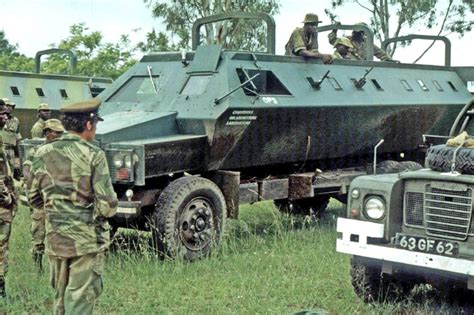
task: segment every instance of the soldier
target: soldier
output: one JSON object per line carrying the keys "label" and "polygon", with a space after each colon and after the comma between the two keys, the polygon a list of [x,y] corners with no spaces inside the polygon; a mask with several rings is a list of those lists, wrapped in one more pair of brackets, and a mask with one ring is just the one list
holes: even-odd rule
{"label": "soldier", "polygon": [[[44,209],[35,209],[30,206],[30,216],[32,220],[31,226],[32,244],[32,256],[39,275],[43,273],[42,259],[44,252],[45,226],[44,222],[45,218]],[[45,143],[48,143],[60,137],[63,133],[64,129],[61,123],[58,119],[49,119],[44,123],[43,137],[45,137]],[[27,182],[30,175],[31,166],[33,157],[36,151],[35,149],[31,149],[26,156],[23,166],[23,173],[24,181]]]}
{"label": "soldier", "polygon": [[350,51],[353,47],[349,39],[345,37],[341,37],[337,39],[334,45],[334,46],[336,50],[333,55],[334,60],[335,59],[352,59],[352,60],[356,59],[350,52]]}
{"label": "soldier", "polygon": [[102,291],[102,277],[105,261],[105,253],[110,243],[108,218],[115,214],[118,202],[112,186],[105,154],[101,149],[89,143],[94,139],[97,123],[103,119],[98,116],[98,108],[101,103],[97,98],[91,100],[67,105],[61,108],[62,115],[61,120],[67,133],[55,141],[40,146],[34,156],[27,186],[29,204],[36,209],[44,209],[46,230],[45,252],[49,259],[51,280],[55,293],[55,314],[92,314],[95,302]]}
{"label": "soldier", "polygon": [[12,114],[16,104],[7,98],[2,99],[6,106],[8,111],[8,120],[7,124],[3,127],[3,144],[8,161],[9,161],[11,170],[14,172],[14,175],[19,175],[15,173],[15,158],[18,154],[18,143],[22,138],[22,137],[19,131],[20,120]]}
{"label": "soldier", "polygon": [[39,118],[35,124],[33,126],[31,130],[31,134],[32,138],[40,138],[43,136],[43,132],[44,124],[46,120],[50,119],[51,113],[49,106],[47,103],[40,103],[38,107],[38,113],[37,115]]}
{"label": "soldier", "polygon": [[[350,52],[356,59],[361,60],[366,60],[367,56],[366,55],[367,48],[366,37],[364,31],[353,31],[351,36],[346,36],[350,40],[353,47]],[[374,56],[378,58],[378,59],[382,61],[395,62],[399,62],[392,59],[385,51],[378,47],[379,46],[374,45]],[[337,39],[337,30],[332,30],[328,35],[329,42],[334,46]],[[360,25],[368,27],[367,23],[361,22],[354,25]],[[338,21],[336,24],[340,24]]]}
{"label": "soldier", "polygon": [[[5,279],[8,267],[8,262],[7,257],[9,240],[11,232],[11,224],[13,220],[15,208],[15,200],[13,180],[13,175],[6,155],[3,149],[3,145],[0,145],[0,298],[6,298]],[[3,100],[0,100],[0,128],[3,128],[7,124],[8,118],[8,110]]]}
{"label": "soldier", "polygon": [[328,54],[322,54],[318,52],[318,33],[314,30],[320,22],[317,15],[313,13],[306,14],[303,22],[304,24],[303,28],[296,28],[291,35],[289,40],[285,46],[285,55],[295,55],[314,58],[322,59],[325,64],[332,63],[332,56]]}

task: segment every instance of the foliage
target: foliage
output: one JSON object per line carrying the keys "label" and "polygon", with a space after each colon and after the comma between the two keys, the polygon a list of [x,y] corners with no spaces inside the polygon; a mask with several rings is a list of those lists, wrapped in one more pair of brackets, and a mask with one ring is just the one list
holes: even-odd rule
{"label": "foliage", "polygon": [[[238,11],[249,12],[264,12],[270,14],[278,13],[280,5],[278,0],[215,0],[205,1],[199,0],[175,1],[143,0],[152,10],[154,16],[163,20],[167,31],[171,32],[170,39],[178,38],[177,44],[171,40],[171,46],[175,50],[178,48],[189,48],[191,44],[191,31],[193,22],[197,19],[209,16],[215,14]],[[247,20],[240,20],[238,21],[224,21],[212,24],[205,25],[202,36],[207,43],[218,43],[232,49],[261,50],[265,47],[266,31],[261,21]]]}
{"label": "foliage", "polygon": [[0,69],[4,70],[15,71],[25,71],[30,72],[34,70],[34,62],[33,58],[29,58],[22,54],[18,53],[18,45],[10,43],[6,36],[5,32],[2,30],[0,33]]}
{"label": "foliage", "polygon": [[[332,21],[337,20],[336,9],[349,3],[356,3],[371,14],[370,25],[374,32],[374,36],[381,42],[392,37],[398,37],[409,29],[420,25],[436,31],[435,35],[446,36],[452,33],[456,33],[461,36],[472,30],[474,23],[471,15],[474,11],[474,4],[472,0],[449,0],[445,1],[431,0],[332,0],[332,9],[326,9],[325,11],[330,17]],[[392,49],[387,50],[392,56],[397,47],[395,43]],[[422,55],[433,45],[431,44],[428,48]]]}
{"label": "foliage", "polygon": [[[99,76],[117,78],[132,65],[137,61],[133,57],[135,48],[131,46],[128,35],[121,35],[119,41],[115,43],[103,43],[103,34],[98,31],[90,31],[84,23],[71,25],[69,37],[63,40],[57,45],[51,46],[71,50],[75,52],[78,59],[77,68],[75,74],[87,76]],[[68,67],[67,56],[55,54],[50,56],[46,62],[42,63],[42,72],[51,73],[67,73]]]}

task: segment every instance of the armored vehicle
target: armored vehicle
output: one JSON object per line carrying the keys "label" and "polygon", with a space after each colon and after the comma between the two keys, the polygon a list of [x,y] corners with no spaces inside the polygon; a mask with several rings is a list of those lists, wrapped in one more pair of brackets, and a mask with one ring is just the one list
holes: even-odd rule
{"label": "armored vehicle", "polygon": [[[422,134],[445,132],[456,115],[469,98],[463,68],[373,62],[373,45],[368,46],[368,61],[335,60],[334,64],[326,65],[319,60],[275,54],[275,24],[270,15],[231,13],[196,20],[193,29],[193,51],[178,53],[158,53],[147,55],[102,93],[100,113],[106,121],[98,125],[97,140],[106,153],[113,183],[121,202],[117,214],[111,221],[114,228],[130,227],[152,231],[154,242],[161,254],[192,259],[207,255],[222,237],[225,218],[237,217],[239,204],[271,199],[284,211],[307,213],[322,211],[332,196],[344,201],[348,186],[354,177],[367,173],[367,166],[372,164],[374,147],[382,139],[386,139],[376,153],[378,159],[391,162],[378,164],[385,172],[394,171],[395,160],[406,161],[416,160]],[[222,45],[200,45],[200,27],[208,23],[234,18],[264,19],[268,31],[266,52],[225,50]],[[358,25],[333,25],[321,27],[321,31],[333,29],[364,29],[372,42],[373,35],[368,28]]]}
{"label": "armored vehicle", "polygon": [[[474,178],[474,140],[463,134],[449,145],[432,145],[427,152],[425,169],[391,174],[362,176],[355,179],[350,186],[347,213],[348,218],[338,218],[337,230],[342,233],[342,238],[337,240],[337,251],[353,255],[351,276],[355,292],[367,302],[393,300],[406,296],[416,283],[429,283],[440,291],[445,298],[454,298],[453,294],[463,297],[462,291],[469,292],[471,298],[474,288],[474,254],[472,250],[474,242],[473,200]],[[459,114],[450,131],[451,138],[463,132],[473,134],[474,99],[471,99]],[[450,137],[441,136],[437,137],[426,135],[426,142],[432,144]]]}
{"label": "armored vehicle", "polygon": [[[74,75],[77,57],[72,51],[61,49],[49,49],[37,52],[35,59],[35,73],[8,71],[0,71],[0,97],[6,97],[13,101],[16,105],[14,115],[20,119],[20,133],[25,137],[30,137],[30,130],[32,126],[37,119],[37,108],[40,103],[48,103],[53,112],[57,112],[62,105],[76,102],[85,99],[96,96],[108,86],[112,83],[111,79],[105,78],[85,77]],[[40,73],[41,63],[41,57],[53,53],[65,53],[69,55],[70,59],[69,74],[65,75]]]}

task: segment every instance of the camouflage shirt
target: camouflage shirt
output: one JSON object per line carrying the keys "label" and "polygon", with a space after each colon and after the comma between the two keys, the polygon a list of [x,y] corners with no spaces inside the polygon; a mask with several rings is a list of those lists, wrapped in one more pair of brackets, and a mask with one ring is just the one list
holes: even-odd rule
{"label": "camouflage shirt", "polygon": [[28,196],[29,203],[33,208],[40,209],[44,207],[46,214],[46,231],[45,254],[52,256],[66,258],[76,257],[105,250],[109,246],[110,240],[109,231],[110,227],[106,218],[114,216],[117,206],[117,198],[112,186],[105,154],[101,149],[73,134],[64,134],[61,138],[41,146],[37,150],[33,158],[30,177],[27,184]]}
{"label": "camouflage shirt", "polygon": [[46,121],[41,118],[38,119],[38,120],[33,126],[31,130],[31,137],[34,138],[42,138],[43,136],[43,130],[45,122]]}
{"label": "camouflage shirt", "polygon": [[14,202],[15,198],[14,191],[14,186],[12,169],[10,167],[7,156],[3,147],[3,142],[0,135],[0,221],[7,222],[12,222],[14,215]]}
{"label": "camouflage shirt", "polygon": [[11,146],[15,147],[16,146],[18,141],[19,141],[23,138],[22,137],[19,131],[19,125],[20,123],[18,118],[13,116],[8,122],[5,126],[4,129],[6,132],[6,134],[4,138],[4,141],[7,146]]}
{"label": "camouflage shirt", "polygon": [[299,51],[303,49],[314,52],[318,52],[318,37],[316,32],[309,39],[304,33],[303,28],[296,28],[291,35],[289,40],[285,46],[285,55],[299,55]]}
{"label": "camouflage shirt", "polygon": [[[362,42],[354,41],[351,36],[345,36],[350,40],[353,47],[349,50],[352,55],[358,60],[366,60],[367,56],[367,47],[366,38],[364,35],[364,39]],[[378,47],[379,46],[374,45],[374,56],[378,58],[379,60],[384,61],[394,61],[385,51]],[[330,32],[328,35],[329,43],[333,45],[337,39],[337,34],[334,32]]]}

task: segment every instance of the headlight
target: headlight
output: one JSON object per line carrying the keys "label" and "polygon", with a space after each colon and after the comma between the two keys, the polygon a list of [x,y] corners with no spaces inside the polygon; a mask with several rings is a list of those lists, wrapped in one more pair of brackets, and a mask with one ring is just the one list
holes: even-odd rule
{"label": "headlight", "polygon": [[130,167],[131,169],[133,165],[132,156],[128,154],[124,156],[124,161],[125,167],[130,169]]}
{"label": "headlight", "polygon": [[364,207],[365,213],[370,219],[377,220],[381,219],[384,216],[385,212],[385,204],[383,200],[381,198],[377,197],[369,197],[366,202]]}
{"label": "headlight", "polygon": [[124,164],[124,157],[122,153],[118,153],[113,156],[113,163],[116,169],[117,168],[121,168]]}

